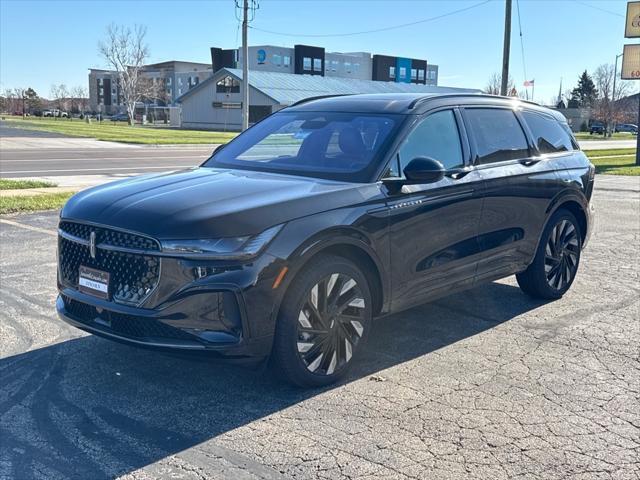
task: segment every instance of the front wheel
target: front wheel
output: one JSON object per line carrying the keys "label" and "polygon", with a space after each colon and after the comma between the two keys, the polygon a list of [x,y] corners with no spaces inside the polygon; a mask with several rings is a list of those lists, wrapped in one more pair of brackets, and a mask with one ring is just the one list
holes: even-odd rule
{"label": "front wheel", "polygon": [[283,301],[276,329],[272,358],[274,368],[285,380],[302,387],[322,386],[335,382],[345,375],[364,344],[371,325],[372,311],[372,298],[366,278],[359,268],[347,259],[334,256],[323,256],[313,260],[293,281]]}
{"label": "front wheel", "polygon": [[524,292],[536,298],[549,299],[557,299],[566,293],[574,281],[579,265],[582,243],[582,239],[579,225],[574,215],[566,210],[560,210],[552,216],[544,230],[534,261],[525,271],[516,276],[519,285]]}

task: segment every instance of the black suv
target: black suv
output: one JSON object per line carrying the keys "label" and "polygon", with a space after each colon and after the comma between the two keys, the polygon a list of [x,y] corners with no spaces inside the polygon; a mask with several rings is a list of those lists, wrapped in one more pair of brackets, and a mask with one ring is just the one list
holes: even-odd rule
{"label": "black suv", "polygon": [[525,293],[538,298],[557,299],[569,289],[577,272],[582,248],[589,237],[594,169],[573,138],[563,116],[553,111],[517,100],[481,95],[379,94],[311,99],[274,113],[216,151],[201,167],[128,179],[79,192],[63,207],[59,227],[58,313],[64,320],[86,331],[126,343],[172,350],[208,352],[220,358],[254,362],[268,359],[287,380],[306,387],[327,384],[341,377],[356,359],[372,327],[373,318],[514,274]]}

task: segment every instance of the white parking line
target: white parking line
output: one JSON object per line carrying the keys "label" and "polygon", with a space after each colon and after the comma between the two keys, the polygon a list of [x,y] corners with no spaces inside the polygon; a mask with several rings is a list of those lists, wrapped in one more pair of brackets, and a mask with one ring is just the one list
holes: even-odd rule
{"label": "white parking line", "polygon": [[1,218],[0,219],[0,223],[1,223],[28,230],[46,234],[52,236],[57,237],[57,231],[54,231],[17,222]]}
{"label": "white parking line", "polygon": [[179,166],[160,166],[138,167],[109,167],[103,168],[81,169],[64,169],[50,170],[52,169],[44,170],[34,170],[2,171],[2,175],[13,174],[23,174],[27,173],[31,174],[40,173],[44,173],[49,174],[55,172],[73,172],[77,173],[94,171],[109,172],[116,170],[128,170],[132,171],[147,170],[163,170],[180,169],[191,168],[186,165],[181,165]]}

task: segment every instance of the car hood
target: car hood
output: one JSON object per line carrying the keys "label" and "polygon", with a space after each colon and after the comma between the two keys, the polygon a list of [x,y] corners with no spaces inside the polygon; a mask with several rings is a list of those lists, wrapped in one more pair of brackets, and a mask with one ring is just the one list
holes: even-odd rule
{"label": "car hood", "polygon": [[216,238],[260,233],[271,226],[304,216],[350,205],[362,203],[381,194],[376,184],[353,184],[311,178],[241,170],[229,170],[206,168],[196,168],[166,173],[146,175],[118,181],[83,191],[72,197],[62,210],[61,218],[90,222],[143,233],[162,239]]}

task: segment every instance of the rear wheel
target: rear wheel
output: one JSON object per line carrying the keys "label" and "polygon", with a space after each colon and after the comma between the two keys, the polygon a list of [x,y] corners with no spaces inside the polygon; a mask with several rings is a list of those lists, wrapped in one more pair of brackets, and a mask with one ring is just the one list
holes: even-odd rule
{"label": "rear wheel", "polygon": [[326,385],[336,381],[346,374],[364,343],[371,325],[372,309],[372,298],[366,278],[356,265],[344,258],[333,256],[322,256],[312,261],[293,281],[284,299],[276,328],[273,353],[273,364],[277,372],[291,383],[305,387]]}
{"label": "rear wheel", "polygon": [[525,271],[517,275],[518,284],[524,292],[536,298],[551,299],[560,298],[569,289],[575,278],[579,265],[581,250],[581,234],[579,225],[575,217],[570,211],[560,210],[552,216],[543,233],[539,247],[533,262]]}

